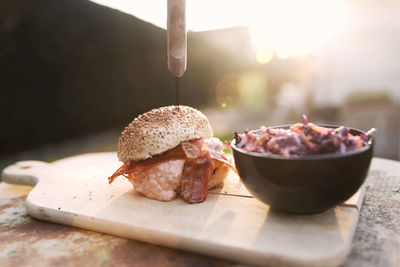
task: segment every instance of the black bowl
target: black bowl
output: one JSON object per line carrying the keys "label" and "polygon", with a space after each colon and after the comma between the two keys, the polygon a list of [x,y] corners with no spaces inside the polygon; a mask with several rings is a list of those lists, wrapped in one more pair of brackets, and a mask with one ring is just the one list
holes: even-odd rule
{"label": "black bowl", "polygon": [[[373,140],[371,139],[368,145],[354,151],[343,153],[336,153],[295,157],[287,157],[276,155],[263,155],[259,153],[247,152],[235,146],[235,139],[231,145],[237,170],[246,188],[258,199],[276,209],[290,213],[307,214],[321,212],[347,200],[358,190],[364,181],[368,172],[373,153]],[[355,129],[350,129],[350,134],[359,135],[365,132]],[[282,128],[287,129],[291,126],[278,126],[270,128]],[[319,125],[330,128],[337,128],[337,126]]]}

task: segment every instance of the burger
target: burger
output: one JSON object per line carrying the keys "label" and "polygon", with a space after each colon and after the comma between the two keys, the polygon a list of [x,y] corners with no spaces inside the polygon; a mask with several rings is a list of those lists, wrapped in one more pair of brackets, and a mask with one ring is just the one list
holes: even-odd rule
{"label": "burger", "polygon": [[209,189],[222,184],[228,173],[230,168],[235,169],[223,152],[223,145],[219,139],[214,137],[210,123],[204,114],[193,108],[183,105],[178,106],[167,106],[154,109],[135,118],[122,132],[118,145],[118,158],[124,164],[108,178],[110,184],[119,176],[124,176],[132,183],[135,190],[149,198],[162,201],[173,201],[178,194],[185,201],[189,203],[199,203],[204,201],[207,197]]}

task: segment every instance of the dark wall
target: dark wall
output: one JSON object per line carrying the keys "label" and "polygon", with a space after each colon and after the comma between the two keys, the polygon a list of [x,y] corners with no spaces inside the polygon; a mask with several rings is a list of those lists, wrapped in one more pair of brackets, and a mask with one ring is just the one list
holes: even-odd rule
{"label": "dark wall", "polygon": [[[152,108],[175,103],[175,79],[167,69],[166,42],[166,31],[127,14],[83,0],[0,0],[0,141],[0,156],[27,149],[47,143],[52,143],[69,138],[96,132],[113,127],[121,129],[137,115]],[[281,73],[286,73],[278,61],[262,66],[249,62],[248,51],[250,44],[247,30],[240,28],[197,33],[188,33],[188,68],[181,82],[181,103],[197,107],[215,103],[215,88],[224,75],[254,69],[272,73],[269,78],[270,84],[277,85],[280,80]]]}
{"label": "dark wall", "polygon": [[128,15],[86,1],[70,0],[1,0],[0,5],[0,100],[0,137],[2,141],[0,154],[60,140],[106,128],[124,124],[139,113],[151,107],[173,103],[173,79],[166,67],[166,35],[165,31]]}

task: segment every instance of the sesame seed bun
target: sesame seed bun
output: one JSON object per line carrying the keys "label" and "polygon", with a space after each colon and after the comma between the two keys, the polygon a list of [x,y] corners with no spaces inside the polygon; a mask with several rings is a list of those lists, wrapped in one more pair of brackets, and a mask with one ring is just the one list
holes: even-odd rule
{"label": "sesame seed bun", "polygon": [[135,118],[123,131],[119,140],[118,149],[118,157],[120,161],[125,162],[143,160],[162,153],[177,146],[182,142],[200,138],[212,138],[213,132],[207,117],[199,111],[193,108],[186,106],[165,106],[147,112]]}

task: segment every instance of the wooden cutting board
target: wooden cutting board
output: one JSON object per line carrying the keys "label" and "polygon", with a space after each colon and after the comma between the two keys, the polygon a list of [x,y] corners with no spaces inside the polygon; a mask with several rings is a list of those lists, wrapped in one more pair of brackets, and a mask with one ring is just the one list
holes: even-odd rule
{"label": "wooden cutting board", "polygon": [[357,222],[364,191],[361,190],[345,203],[323,213],[311,215],[292,215],[276,211],[251,196],[245,188],[236,174],[230,172],[224,187],[212,190],[204,203],[190,205],[178,198],[171,202],[161,202],[148,199],[133,191],[131,184],[123,177],[117,179],[113,184],[109,185],[107,179],[120,165],[115,153],[98,153],[75,156],[51,163],[36,161],[28,161],[18,162],[4,169],[2,175],[3,182],[35,186],[26,199],[26,207],[29,214],[37,219],[59,223],[171,247],[257,265],[308,266],[336,266],[342,263],[348,254]]}

